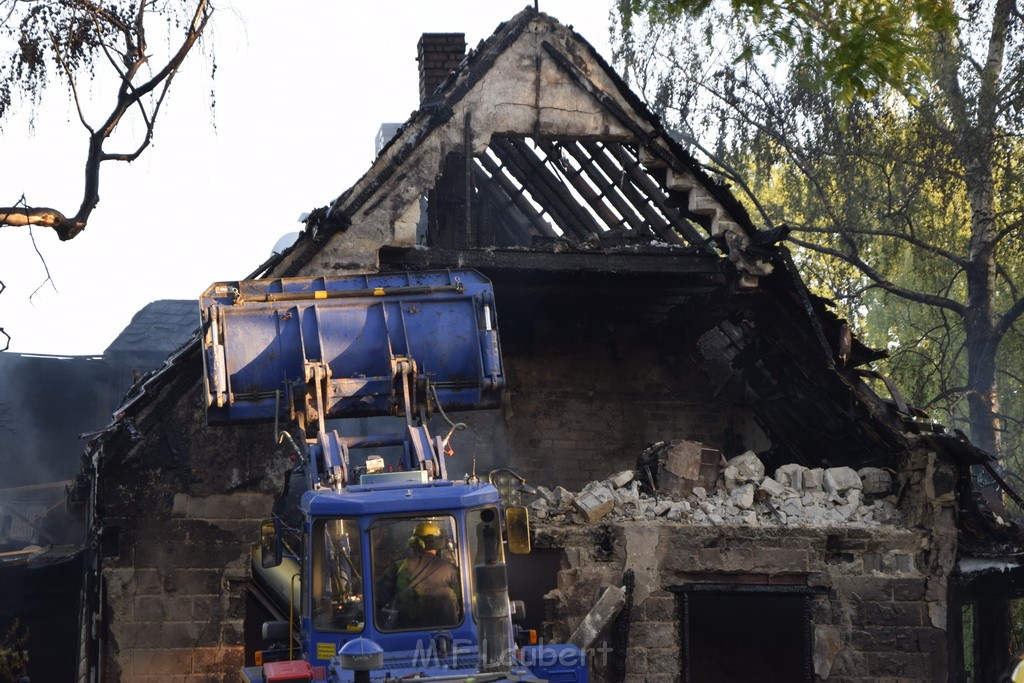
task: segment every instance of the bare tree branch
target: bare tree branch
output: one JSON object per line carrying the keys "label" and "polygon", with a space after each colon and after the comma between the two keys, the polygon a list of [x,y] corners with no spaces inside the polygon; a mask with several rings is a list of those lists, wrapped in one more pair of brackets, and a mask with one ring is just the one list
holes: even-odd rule
{"label": "bare tree branch", "polygon": [[854,234],[858,235],[887,237],[904,241],[923,250],[950,261],[963,269],[969,264],[967,260],[949,251],[909,234],[888,230],[861,228],[820,228],[809,226],[793,227],[794,231],[822,234],[847,235]]}
{"label": "bare tree branch", "polygon": [[80,122],[90,133],[94,133],[93,128],[88,123],[82,110],[81,104],[74,75],[64,59],[57,41],[51,32],[48,32],[53,47],[54,53],[59,64],[64,71],[68,81],[72,94],[73,99]]}
{"label": "bare tree branch", "polygon": [[30,227],[29,229],[30,235],[34,250],[38,256],[46,274],[46,279],[32,292],[28,298],[30,302],[39,291],[41,289],[48,283],[50,283],[56,293],[58,291],[50,273],[47,262],[39,249],[35,239],[34,233]]}
{"label": "bare tree branch", "polygon": [[1024,313],[1024,298],[1020,298],[1000,317],[995,326],[995,333],[1000,339],[1005,333]]}
{"label": "bare tree branch", "polygon": [[[152,2],[144,0],[134,7],[133,21],[127,22],[107,5],[89,0],[67,0],[90,14],[97,38],[93,48],[100,50],[109,62],[120,82],[114,104],[103,123],[95,128],[88,123],[81,109],[72,64],[66,59],[56,38],[50,33],[50,40],[56,61],[68,81],[82,125],[89,131],[88,149],[84,166],[84,183],[82,201],[75,215],[70,217],[58,210],[47,207],[0,207],[0,226],[40,226],[52,228],[62,241],[72,239],[84,229],[99,200],[100,167],[104,161],[132,161],[138,158],[153,140],[154,127],[163,102],[182,63],[206,30],[213,11],[208,0],[196,0],[180,44],[164,65],[147,80],[138,85],[133,81],[148,62],[145,19]],[[104,150],[105,142],[111,137],[126,114],[134,108],[138,109],[145,127],[144,135],[135,151],[111,152]],[[116,59],[111,48],[102,37],[112,31],[121,34],[125,46],[120,60]],[[148,107],[143,100],[159,89]]]}
{"label": "bare tree branch", "polygon": [[907,289],[899,286],[885,278],[874,268],[853,251],[849,253],[833,249],[811,242],[794,238],[791,234],[788,239],[799,246],[820,253],[832,256],[850,263],[859,269],[882,289],[900,297],[908,300],[944,308],[962,316],[966,311],[965,307],[959,302],[947,298]]}

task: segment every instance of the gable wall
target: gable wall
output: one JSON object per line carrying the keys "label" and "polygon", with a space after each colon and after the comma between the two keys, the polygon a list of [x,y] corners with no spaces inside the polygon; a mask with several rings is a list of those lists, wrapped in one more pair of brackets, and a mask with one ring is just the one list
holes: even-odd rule
{"label": "gable wall", "polygon": [[[531,20],[519,39],[498,55],[484,79],[455,104],[449,120],[435,129],[431,112],[421,112],[389,148],[383,151],[366,175],[339,201],[334,213],[346,213],[353,223],[345,231],[333,235],[298,272],[309,275],[372,272],[378,268],[378,251],[381,246],[414,246],[420,197],[434,185],[449,152],[463,152],[468,142],[473,154],[482,154],[495,134],[550,136],[596,137],[626,141],[632,135],[582,88],[571,81],[543,50],[542,42],[547,41],[568,55],[573,63],[605,91],[613,94],[618,89],[603,70],[564,27],[543,19]],[[286,272],[296,254],[289,256],[274,272]],[[615,97],[627,111],[631,110],[621,97]],[[471,74],[462,74],[456,88]],[[370,187],[378,188],[367,196],[363,193]],[[647,131],[652,127],[644,121],[642,127]]]}

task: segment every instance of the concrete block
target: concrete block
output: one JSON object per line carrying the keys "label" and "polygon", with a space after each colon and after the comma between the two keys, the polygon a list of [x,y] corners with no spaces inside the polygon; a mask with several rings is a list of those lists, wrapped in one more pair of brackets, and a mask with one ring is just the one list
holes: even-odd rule
{"label": "concrete block", "polygon": [[753,451],[748,451],[745,453],[734,457],[728,460],[728,466],[736,468],[739,476],[748,481],[758,483],[765,477],[765,469],[763,464]]}
{"label": "concrete block", "polygon": [[573,494],[563,487],[561,486],[556,486],[552,493],[553,493],[554,501],[557,507],[561,510],[567,509],[572,505],[573,499]]}
{"label": "concrete block", "polygon": [[806,492],[800,499],[801,505],[805,507],[813,507],[822,505],[824,502],[824,494],[821,492]]}
{"label": "concrete block", "polygon": [[758,491],[763,493],[768,497],[777,497],[782,495],[785,491],[787,487],[770,477],[765,477],[760,483],[758,487]]}
{"label": "concrete block", "polygon": [[803,489],[803,473],[809,469],[796,463],[788,464],[782,466],[777,469],[774,476],[775,480],[787,487],[798,491]]}
{"label": "concrete block", "polygon": [[614,497],[619,504],[634,504],[639,502],[639,489],[638,484],[634,485],[630,485],[615,489],[613,492]]}
{"label": "concrete block", "polygon": [[569,642],[585,650],[592,646],[603,629],[613,620],[617,617],[625,603],[625,589],[613,586],[607,588],[571,636]]}
{"label": "concrete block", "polygon": [[557,501],[553,492],[545,486],[537,486],[536,489],[539,499],[543,499],[548,505],[557,505]]}
{"label": "concrete block", "polygon": [[805,507],[803,509],[804,514],[803,519],[813,525],[824,525],[831,521],[829,514],[830,510],[826,510],[820,507],[815,506]]}
{"label": "concrete block", "polygon": [[753,527],[760,526],[760,522],[756,511],[752,510],[745,510],[738,515],[738,521],[746,526]]}
{"label": "concrete block", "polygon": [[674,441],[664,453],[658,476],[659,488],[667,494],[676,497],[682,497],[689,493],[700,479],[702,459],[702,446],[699,442],[691,441]]}
{"label": "concrete block", "polygon": [[860,489],[863,486],[860,478],[856,471],[849,467],[837,467],[835,468],[828,468],[825,472],[823,483],[824,490],[829,493],[838,493],[842,494],[852,488]]}
{"label": "concrete block", "polygon": [[793,517],[802,518],[804,515],[804,507],[798,499],[793,498],[785,501],[782,506],[781,510],[788,518]]}
{"label": "concrete block", "polygon": [[576,509],[584,518],[587,524],[594,524],[609,514],[614,508],[615,500],[610,490],[602,486],[598,485],[585,490],[576,497],[573,504]]}
{"label": "concrete block", "polygon": [[735,489],[730,496],[729,502],[733,505],[744,510],[748,510],[753,506],[754,500],[754,484],[745,484]]}
{"label": "concrete block", "polygon": [[624,470],[609,477],[607,481],[615,488],[622,488],[634,480],[634,472],[631,470]]}
{"label": "concrete block", "polygon": [[807,469],[803,472],[802,481],[804,490],[813,492],[822,491],[823,489],[824,470],[821,468]]}
{"label": "concrete block", "polygon": [[865,467],[857,471],[859,477],[861,478],[863,491],[864,495],[879,496],[883,496],[887,495],[892,491],[893,485],[893,480],[891,474],[884,469],[871,467]]}
{"label": "concrete block", "polygon": [[728,466],[723,470],[722,475],[725,490],[730,493],[736,489],[739,486],[746,482],[746,480],[740,477],[738,468],[734,466]]}

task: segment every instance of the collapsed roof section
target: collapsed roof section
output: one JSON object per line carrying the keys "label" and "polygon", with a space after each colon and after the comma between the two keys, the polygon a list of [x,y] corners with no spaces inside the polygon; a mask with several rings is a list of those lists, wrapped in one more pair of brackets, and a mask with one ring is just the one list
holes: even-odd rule
{"label": "collapsed roof section", "polygon": [[[675,318],[685,318],[683,333],[698,350],[715,384],[752,407],[780,449],[779,458],[813,464],[827,456],[837,464],[890,464],[898,448],[892,437],[893,416],[858,377],[837,375],[836,366],[852,368],[882,357],[854,340],[845,325],[807,292],[785,250],[774,246],[784,232],[758,232],[742,204],[667,133],[658,120],[585,40],[551,17],[527,7],[471,51],[390,140],[363,178],[329,205],[311,213],[303,236],[267,272],[274,276],[338,272],[373,272],[385,267],[475,267],[495,278],[510,272],[509,281],[576,277],[598,273],[620,278],[623,287],[680,291]],[[759,298],[724,296],[736,291],[767,294]],[[807,431],[806,417],[826,429]]]}

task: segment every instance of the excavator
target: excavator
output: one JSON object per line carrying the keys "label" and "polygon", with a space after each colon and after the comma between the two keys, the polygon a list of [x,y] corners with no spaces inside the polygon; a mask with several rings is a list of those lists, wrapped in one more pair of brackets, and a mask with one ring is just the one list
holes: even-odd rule
{"label": "excavator", "polygon": [[[241,673],[242,681],[285,683],[320,681],[587,681],[586,654],[572,644],[535,643],[514,623],[523,603],[509,599],[506,554],[530,552],[528,511],[507,496],[510,473],[478,477],[474,471],[459,479],[448,479],[446,464],[455,431],[466,426],[452,421],[447,412],[498,408],[505,384],[492,285],[480,272],[461,270],[267,279],[215,283],[201,297],[207,415],[209,424],[274,423],[276,438],[291,453],[298,490],[278,505],[272,518],[263,522],[253,556],[253,577],[272,587],[284,618],[262,624],[265,646]],[[368,433],[331,426],[377,424],[389,416],[387,433]],[[443,436],[431,434],[431,415],[444,417]]]}

